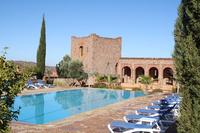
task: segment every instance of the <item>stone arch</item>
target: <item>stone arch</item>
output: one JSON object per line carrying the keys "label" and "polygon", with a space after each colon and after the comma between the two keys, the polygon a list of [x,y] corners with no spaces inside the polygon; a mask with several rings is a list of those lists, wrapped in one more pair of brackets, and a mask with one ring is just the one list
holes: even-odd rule
{"label": "stone arch", "polygon": [[151,67],[149,70],[149,75],[154,81],[158,81],[159,72],[157,68],[155,67]]}
{"label": "stone arch", "polygon": [[169,67],[167,67],[163,69],[163,75],[164,83],[167,85],[173,85],[173,69]]}
{"label": "stone arch", "polygon": [[123,76],[126,76],[131,77],[131,68],[127,66],[126,66],[122,68]]}
{"label": "stone arch", "polygon": [[140,76],[145,74],[145,71],[143,67],[137,67],[135,70],[135,82],[138,83],[138,79]]}
{"label": "stone arch", "polygon": [[122,80],[123,84],[125,81],[125,83],[129,82],[129,81],[131,78],[131,68],[128,66],[124,66],[122,69],[122,76],[123,76]]}

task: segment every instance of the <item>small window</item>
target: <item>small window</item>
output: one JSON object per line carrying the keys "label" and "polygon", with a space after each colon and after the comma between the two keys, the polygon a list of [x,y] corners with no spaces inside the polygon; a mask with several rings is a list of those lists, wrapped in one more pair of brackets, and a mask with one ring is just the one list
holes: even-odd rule
{"label": "small window", "polygon": [[80,48],[80,55],[83,56],[83,46],[80,46],[79,50]]}

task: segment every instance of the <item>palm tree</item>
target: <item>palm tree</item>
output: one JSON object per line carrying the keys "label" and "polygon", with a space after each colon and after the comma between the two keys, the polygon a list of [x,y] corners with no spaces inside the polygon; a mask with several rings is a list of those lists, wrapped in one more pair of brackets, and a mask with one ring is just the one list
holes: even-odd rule
{"label": "palm tree", "polygon": [[108,83],[108,87],[111,88],[112,88],[114,83],[116,83],[117,79],[111,75],[107,75],[107,81],[106,82]]}
{"label": "palm tree", "polygon": [[141,75],[139,79],[140,83],[145,85],[145,93],[148,89],[148,86],[153,82],[151,78],[151,77],[143,75]]}

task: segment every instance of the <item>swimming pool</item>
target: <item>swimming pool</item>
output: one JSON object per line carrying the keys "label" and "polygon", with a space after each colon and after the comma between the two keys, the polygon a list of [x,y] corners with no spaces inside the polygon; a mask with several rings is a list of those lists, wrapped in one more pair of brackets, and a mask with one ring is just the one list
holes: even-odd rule
{"label": "swimming pool", "polygon": [[81,89],[69,90],[55,92],[21,96],[16,97],[14,105],[15,110],[16,109],[21,106],[20,113],[18,119],[18,121],[30,123],[35,124],[47,124],[47,123],[63,119],[77,114],[108,105],[114,103],[127,99],[142,96],[145,94],[141,91],[137,91],[117,90],[99,89],[83,88],[79,88]]}

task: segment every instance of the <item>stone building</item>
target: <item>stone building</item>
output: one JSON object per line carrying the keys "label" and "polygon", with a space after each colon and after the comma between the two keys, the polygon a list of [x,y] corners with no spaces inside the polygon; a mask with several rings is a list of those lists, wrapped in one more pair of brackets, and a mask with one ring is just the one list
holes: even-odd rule
{"label": "stone building", "polygon": [[99,36],[95,34],[92,34],[86,37],[77,37],[73,36],[71,39],[71,55],[72,59],[77,60],[77,59],[83,62],[84,68],[86,72],[91,73],[98,73],[103,75],[106,74],[116,74],[116,65],[119,60],[121,56],[121,37],[115,38],[109,38],[99,37]]}
{"label": "stone building", "polygon": [[124,86],[130,86],[130,84],[135,85],[140,85],[139,81],[139,77],[142,75],[150,76],[152,78],[153,82],[153,86],[157,88],[164,88],[168,89],[174,86],[175,86],[174,77],[174,73],[175,69],[174,67],[172,58],[120,58],[118,65],[117,72],[118,76],[119,74],[120,76],[121,81]]}
{"label": "stone building", "polygon": [[92,34],[86,37],[77,37],[73,36],[71,39],[71,55],[72,59],[77,60],[77,59],[83,62],[84,68],[86,72],[91,73],[98,73],[104,75],[110,74],[120,76],[120,82],[125,86],[135,86],[139,85],[139,77],[142,75],[150,76],[154,80],[153,84],[160,87],[172,87],[175,85],[174,80],[174,67],[172,58],[127,58],[121,57],[121,45],[122,41],[121,37],[113,38],[109,38],[101,37],[95,34]]}

